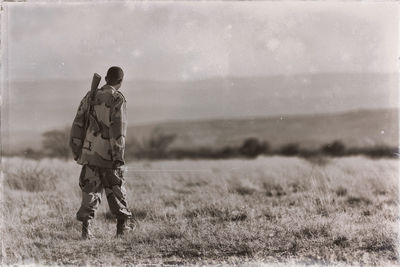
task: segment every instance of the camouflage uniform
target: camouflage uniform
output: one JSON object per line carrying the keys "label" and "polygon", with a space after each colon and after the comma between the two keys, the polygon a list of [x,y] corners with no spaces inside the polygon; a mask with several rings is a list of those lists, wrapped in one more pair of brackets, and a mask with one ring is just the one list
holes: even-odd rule
{"label": "camouflage uniform", "polygon": [[83,165],[79,181],[79,184],[82,190],[82,201],[81,206],[77,214],[77,219],[81,221],[87,221],[93,218],[98,207],[101,201],[102,192],[104,188],[111,212],[119,218],[127,218],[131,216],[130,212],[127,208],[125,184],[122,168],[113,168],[113,163],[118,161],[124,164],[124,158],[125,140],[127,124],[126,113],[126,101],[122,94],[109,85],[105,85],[96,92],[95,98],[92,103],[93,107],[93,111],[89,118],[89,123],[84,140],[82,139],[87,113],[89,106],[89,93],[82,99],[72,126],[71,132],[70,145],[75,158],[79,164]]}

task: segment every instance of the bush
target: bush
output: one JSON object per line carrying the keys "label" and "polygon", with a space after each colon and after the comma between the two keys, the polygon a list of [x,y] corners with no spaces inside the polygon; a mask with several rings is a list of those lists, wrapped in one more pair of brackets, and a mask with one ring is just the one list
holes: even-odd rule
{"label": "bush", "polygon": [[19,190],[27,191],[31,192],[50,191],[55,190],[57,182],[58,177],[55,171],[42,167],[38,165],[25,165],[18,168],[12,170],[10,169],[5,169],[5,183],[9,188]]}
{"label": "bush", "polygon": [[299,154],[300,152],[299,145],[295,143],[289,143],[291,144],[284,145],[281,147],[278,153],[281,155],[288,156],[294,156]]}
{"label": "bush", "polygon": [[237,148],[233,147],[224,147],[216,152],[215,155],[216,158],[230,158],[237,157],[239,154],[239,152]]}
{"label": "bush", "polygon": [[145,139],[140,142],[134,138],[129,140],[126,145],[126,153],[127,157],[140,158],[145,158],[156,159],[167,158],[167,150],[171,143],[175,140],[176,136],[175,134],[168,134],[160,132],[157,129],[153,131],[148,139]]}
{"label": "bush", "polygon": [[200,148],[186,149],[175,149],[168,152],[168,156],[171,158],[179,159],[186,158],[198,159],[205,158],[216,158],[215,154],[217,154],[212,149],[205,147],[198,147]]}
{"label": "bush", "polygon": [[29,148],[23,151],[18,153],[18,155],[21,155],[25,157],[25,158],[34,159],[40,159],[44,157],[44,156],[43,152],[37,150],[31,149],[33,148]]}
{"label": "bush", "polygon": [[47,156],[54,157],[63,158],[67,160],[71,157],[71,151],[69,145],[69,129],[67,126],[65,129],[59,130],[53,130],[43,133],[43,141],[42,143],[44,151]]}
{"label": "bush", "polygon": [[329,144],[322,146],[321,151],[322,149],[322,152],[328,155],[335,156],[340,156],[345,154],[346,150],[345,146],[341,141],[335,140],[335,141]]}
{"label": "bush", "polygon": [[399,156],[399,150],[396,148],[394,148],[381,145],[383,146],[377,146],[363,149],[363,154],[369,157],[374,158],[380,158],[384,157],[395,158]]}
{"label": "bush", "polygon": [[244,156],[249,158],[253,158],[256,157],[261,154],[265,154],[269,149],[269,147],[268,143],[264,142],[260,142],[258,139],[254,138],[249,138],[245,139],[242,145],[239,149],[239,153]]}

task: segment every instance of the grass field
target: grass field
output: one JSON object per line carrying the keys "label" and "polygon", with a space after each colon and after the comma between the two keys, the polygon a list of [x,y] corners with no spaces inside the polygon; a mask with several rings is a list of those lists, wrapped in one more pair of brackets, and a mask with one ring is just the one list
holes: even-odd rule
{"label": "grass field", "polygon": [[3,159],[2,246],[2,264],[27,263],[54,264],[104,264],[109,265],[149,263],[177,264],[182,263],[235,264],[248,262],[273,264],[290,263],[323,265],[328,264],[360,264],[375,265],[398,264],[398,185],[398,160],[375,160],[359,157],[307,160],[297,158],[266,157],[253,160],[183,161],[136,162],[129,165],[126,175],[129,203],[138,223],[137,229],[121,239],[115,239],[115,221],[109,213],[107,203],[104,198],[94,224],[94,240],[80,241],[80,223],[74,219],[80,203],[80,190],[78,186],[79,166],[74,163],[51,159],[37,161],[14,158]]}

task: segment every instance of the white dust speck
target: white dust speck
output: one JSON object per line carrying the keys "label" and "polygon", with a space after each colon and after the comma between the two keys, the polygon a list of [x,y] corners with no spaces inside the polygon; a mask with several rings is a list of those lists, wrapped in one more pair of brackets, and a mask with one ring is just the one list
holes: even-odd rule
{"label": "white dust speck", "polygon": [[134,49],[131,53],[132,56],[136,57],[140,57],[142,54],[141,50],[137,49]]}
{"label": "white dust speck", "polygon": [[310,82],[311,81],[307,78],[303,78],[302,81],[303,84],[309,84]]}
{"label": "white dust speck", "polygon": [[385,133],[384,130],[381,130],[380,133],[383,134]]}
{"label": "white dust speck", "polygon": [[274,39],[269,40],[267,43],[267,47],[270,51],[274,51],[278,48],[280,44],[279,40],[274,38]]}
{"label": "white dust speck", "polygon": [[352,55],[348,53],[344,52],[346,53],[343,53],[341,56],[341,60],[344,62],[348,62],[352,59]]}
{"label": "white dust speck", "polygon": [[181,80],[186,80],[190,77],[189,76],[186,72],[183,72],[183,74],[182,72],[180,76]]}
{"label": "white dust speck", "polygon": [[195,66],[192,66],[192,72],[197,73],[199,71],[199,67],[197,65],[193,65]]}
{"label": "white dust speck", "polygon": [[310,67],[309,65],[309,72],[312,73],[316,73],[317,72],[317,68],[315,66],[311,65]]}

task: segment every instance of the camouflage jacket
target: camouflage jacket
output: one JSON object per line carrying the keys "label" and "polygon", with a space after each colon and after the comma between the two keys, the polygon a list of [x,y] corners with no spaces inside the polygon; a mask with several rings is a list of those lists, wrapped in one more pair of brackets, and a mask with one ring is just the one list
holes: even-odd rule
{"label": "camouflage jacket", "polygon": [[71,129],[70,140],[70,145],[75,158],[79,165],[91,165],[106,168],[112,168],[114,161],[120,161],[124,163],[125,140],[127,127],[126,106],[126,101],[122,93],[114,89],[112,86],[106,85],[97,90],[93,103],[92,113],[89,117],[89,127],[87,128],[86,135],[84,133],[86,118],[89,107],[89,100],[90,92],[83,98],[80,104]]}

